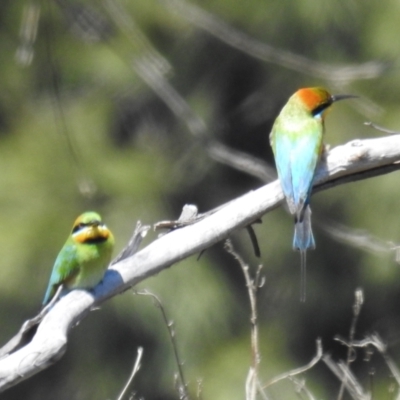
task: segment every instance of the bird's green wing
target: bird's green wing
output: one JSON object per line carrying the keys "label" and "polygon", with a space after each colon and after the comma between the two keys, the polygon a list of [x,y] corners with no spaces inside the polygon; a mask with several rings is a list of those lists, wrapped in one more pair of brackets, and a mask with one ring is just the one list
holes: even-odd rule
{"label": "bird's green wing", "polygon": [[289,135],[283,134],[279,127],[275,127],[271,135],[271,145],[272,145],[275,157],[275,161],[278,174],[283,192],[287,200],[291,214],[294,210],[294,199],[292,179],[291,162],[291,154],[293,146],[293,142]]}
{"label": "bird's green wing", "polygon": [[77,258],[77,254],[75,245],[67,242],[62,249],[58,255],[54,265],[44,299],[42,304],[45,305],[49,302],[54,295],[58,287],[62,284],[67,284],[72,281],[79,272],[79,266]]}

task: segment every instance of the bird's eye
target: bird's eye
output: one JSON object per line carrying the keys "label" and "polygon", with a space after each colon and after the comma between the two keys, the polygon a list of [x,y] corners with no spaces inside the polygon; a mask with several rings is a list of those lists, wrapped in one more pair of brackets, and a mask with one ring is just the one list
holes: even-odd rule
{"label": "bird's eye", "polygon": [[72,233],[75,233],[82,229],[82,228],[86,226],[86,224],[84,223],[80,223],[78,224],[73,227],[73,229]]}

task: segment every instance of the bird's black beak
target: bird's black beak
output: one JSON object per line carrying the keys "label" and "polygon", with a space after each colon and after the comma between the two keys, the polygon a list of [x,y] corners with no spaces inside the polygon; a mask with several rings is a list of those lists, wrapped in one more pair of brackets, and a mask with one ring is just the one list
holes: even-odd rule
{"label": "bird's black beak", "polygon": [[335,102],[346,99],[354,98],[358,98],[360,96],[352,95],[342,94],[344,95],[332,95],[331,98],[332,103]]}

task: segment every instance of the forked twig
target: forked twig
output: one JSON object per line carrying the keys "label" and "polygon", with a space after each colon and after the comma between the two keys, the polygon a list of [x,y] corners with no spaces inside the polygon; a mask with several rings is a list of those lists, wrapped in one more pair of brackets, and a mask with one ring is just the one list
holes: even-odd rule
{"label": "forked twig", "polygon": [[147,234],[151,227],[147,225],[142,226],[140,221],[137,222],[135,229],[127,245],[110,264],[113,265],[120,261],[129,257],[137,252],[142,241]]}
{"label": "forked twig", "polygon": [[341,382],[344,382],[344,385],[348,392],[351,397],[355,400],[371,400],[370,396],[364,393],[362,386],[359,383],[354,375],[344,362],[340,361],[339,363],[334,362],[331,357],[327,354],[322,356],[322,360],[325,364]]}

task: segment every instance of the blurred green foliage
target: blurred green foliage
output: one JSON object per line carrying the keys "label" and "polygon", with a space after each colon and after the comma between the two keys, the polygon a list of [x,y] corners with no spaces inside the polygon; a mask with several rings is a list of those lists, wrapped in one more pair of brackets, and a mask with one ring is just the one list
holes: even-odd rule
{"label": "blurred green foliage", "polygon": [[[158,71],[206,124],[207,136],[274,164],[268,140],[271,125],[288,96],[300,86],[325,85],[335,93],[352,93],[361,96],[360,101],[337,105],[328,117],[326,142],[334,146],[354,139],[383,135],[362,124],[369,119],[394,130],[400,128],[400,77],[398,71],[398,1],[252,1],[224,0],[190,1],[214,18],[252,39],[333,67],[376,61],[386,66],[374,79],[333,81],[316,77],[309,70],[295,71],[276,63],[266,62],[235,49],[188,20],[188,14],[168,0],[126,2],[3,0],[0,18],[0,294],[0,343],[5,343],[26,319],[38,312],[52,266],[76,216],[89,208],[100,212],[117,239],[116,253],[126,244],[138,219],[147,224],[178,217],[184,203],[194,203],[204,212],[263,184],[257,179],[211,160],[204,140],[191,135],[186,122],[171,112],[171,103],[149,88],[135,71],[134,63],[152,56],[171,68]],[[317,249],[308,255],[307,303],[299,303],[299,256],[291,250],[293,222],[283,208],[264,216],[262,225],[254,226],[261,246],[266,283],[258,295],[261,352],[261,382],[304,364],[314,356],[316,337],[322,337],[324,350],[337,360],[346,356],[346,349],[333,340],[336,334],[348,336],[355,288],[363,287],[366,299],[357,328],[356,338],[377,330],[388,344],[395,361],[400,362],[398,343],[400,328],[398,313],[400,272],[389,243],[399,243],[399,176],[395,173],[321,192],[312,199]],[[249,302],[242,271],[220,244],[206,251],[199,261],[194,256],[138,285],[160,296],[169,318],[174,321],[179,350],[193,399],[198,379],[202,380],[203,399],[243,399],[246,376],[251,362]],[[138,346],[144,346],[143,366],[133,384],[138,399],[178,399],[174,386],[175,364],[167,330],[150,298],[127,293],[108,302],[73,330],[67,353],[57,364],[4,393],[1,399],[115,399],[128,377]],[[366,363],[360,350],[353,368],[367,389],[370,370],[374,370],[374,398],[386,398],[392,378],[377,353]],[[337,379],[321,363],[305,374],[308,386],[317,398],[334,398],[340,389]],[[383,243],[387,251],[375,253],[368,244],[364,248],[354,247],[350,241],[334,239],[323,227],[334,223]],[[24,42],[19,33],[25,11],[40,10],[36,41]],[[232,235],[235,246],[254,271],[261,260],[256,259],[245,231]],[[293,384],[287,381],[271,388],[271,398],[297,398]],[[23,66],[16,58],[18,48],[34,58]],[[107,4],[122,6],[122,18],[114,18]],[[157,237],[151,232],[143,245]],[[93,22],[84,24],[84,16]]]}

